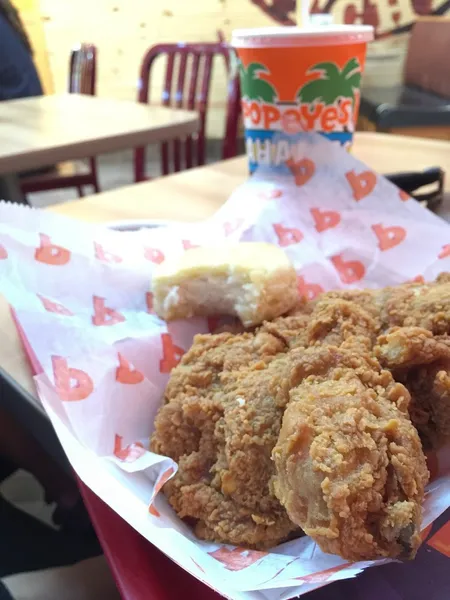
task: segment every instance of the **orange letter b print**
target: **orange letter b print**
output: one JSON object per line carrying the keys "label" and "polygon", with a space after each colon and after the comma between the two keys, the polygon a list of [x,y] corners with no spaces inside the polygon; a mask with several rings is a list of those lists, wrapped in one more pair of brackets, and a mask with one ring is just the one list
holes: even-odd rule
{"label": "orange letter b print", "polygon": [[331,261],[336,269],[340,278],[343,283],[350,284],[354,283],[360,280],[364,277],[365,273],[365,268],[363,264],[359,261],[346,261],[339,255],[335,255],[337,256],[331,257]]}
{"label": "orange letter b print", "polygon": [[320,294],[324,292],[323,288],[318,284],[313,283],[309,283],[305,281],[304,277],[298,275],[298,291],[300,296],[308,300],[311,300],[315,298]]}
{"label": "orange letter b print", "polygon": [[49,312],[67,316],[73,316],[73,312],[72,312],[61,304],[52,301],[37,293],[37,296],[41,301],[45,309]]}
{"label": "orange letter b print", "polygon": [[156,248],[147,247],[144,251],[144,257],[151,262],[155,263],[156,264],[160,264],[165,261],[165,257],[162,251]]}
{"label": "orange letter b print", "polygon": [[351,187],[353,192],[353,196],[356,201],[360,201],[361,200],[372,192],[375,187],[377,180],[376,175],[371,171],[365,171],[358,175],[353,170],[346,173],[347,180]]}
{"label": "orange letter b print", "polygon": [[97,296],[93,296],[94,314],[92,318],[92,323],[97,326],[109,326],[125,321],[125,317],[119,312],[109,307],[105,306],[105,299]]}
{"label": "orange letter b print", "polygon": [[305,158],[297,162],[292,159],[286,161],[286,164],[289,169],[294,177],[294,179],[296,186],[301,186],[306,184],[311,178],[315,172],[315,163],[309,159]]}
{"label": "orange letter b print", "polygon": [[278,238],[279,244],[283,247],[298,243],[303,239],[303,234],[299,229],[293,228],[287,228],[280,224],[274,224],[273,227]]}
{"label": "orange letter b print", "polygon": [[142,373],[136,369],[132,368],[128,360],[119,353],[118,352],[119,366],[116,370],[116,381],[126,384],[137,384],[143,381],[144,377]]}
{"label": "orange letter b print", "polygon": [[384,227],[382,224],[376,224],[372,226],[372,228],[378,240],[378,244],[381,251],[386,251],[402,243],[406,237],[406,231],[403,227],[397,226]]}
{"label": "orange letter b print", "polygon": [[447,257],[450,256],[450,244],[447,244],[443,246],[438,256],[439,259],[442,259]]}
{"label": "orange letter b print", "polygon": [[40,234],[40,247],[35,250],[35,260],[51,265],[63,265],[69,262],[71,255],[70,251],[60,246],[52,244],[50,237],[44,234]]}
{"label": "orange letter b print", "polygon": [[94,388],[92,380],[88,374],[81,370],[73,368],[69,368],[65,358],[57,356],[52,356],[52,364],[56,389],[58,394],[63,401],[80,401],[86,399],[92,392]]}
{"label": "orange letter b print", "polygon": [[131,463],[135,461],[145,454],[145,449],[141,442],[137,442],[123,447],[123,437],[117,434],[116,433],[114,444],[114,455],[120,460],[124,462]]}
{"label": "orange letter b print", "polygon": [[110,252],[104,249],[102,245],[96,242],[94,242],[95,255],[97,259],[103,262],[110,263],[119,263],[123,261],[121,257]]}
{"label": "orange letter b print", "polygon": [[163,353],[163,357],[160,362],[160,373],[169,373],[179,362],[181,358],[184,353],[184,350],[173,343],[171,336],[167,333],[163,333],[161,336],[162,347]]}
{"label": "orange letter b print", "polygon": [[321,210],[317,208],[312,208],[310,211],[313,218],[315,222],[315,226],[316,230],[320,233],[328,229],[336,227],[340,222],[341,218],[340,213],[336,211],[326,210]]}

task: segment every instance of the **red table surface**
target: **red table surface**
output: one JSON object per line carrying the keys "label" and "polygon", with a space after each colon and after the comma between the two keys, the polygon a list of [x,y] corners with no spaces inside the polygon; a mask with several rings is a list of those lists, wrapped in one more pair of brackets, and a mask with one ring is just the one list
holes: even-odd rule
{"label": "red table surface", "polygon": [[80,490],[118,588],[124,600],[179,600],[185,597],[197,600],[218,600],[222,597],[174,563],[129,525],[84,484],[79,480]]}

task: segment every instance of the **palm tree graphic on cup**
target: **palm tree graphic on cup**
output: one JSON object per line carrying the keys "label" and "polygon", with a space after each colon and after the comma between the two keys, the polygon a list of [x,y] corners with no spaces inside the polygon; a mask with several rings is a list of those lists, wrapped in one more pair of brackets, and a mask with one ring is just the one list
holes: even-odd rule
{"label": "palm tree graphic on cup", "polygon": [[[279,102],[276,89],[269,81],[260,78],[261,74],[270,75],[269,69],[261,63],[250,63],[246,68],[239,60],[239,69],[241,81],[242,95],[248,100],[273,104],[283,108],[296,107],[298,102],[309,104],[321,102],[326,106],[338,103],[345,98],[350,99],[355,111],[356,95],[360,89],[361,75],[360,64],[356,58],[351,58],[341,70],[334,62],[320,62],[309,69],[309,74],[317,74],[318,77],[304,84],[297,93],[295,102]],[[297,124],[297,132],[304,129],[298,124],[285,121],[282,116],[282,128],[295,134],[293,127]]]}
{"label": "palm tree graphic on cup", "polygon": [[270,72],[262,63],[250,63],[246,69],[242,63],[243,62],[239,62],[239,70],[243,95],[246,99],[275,104],[277,96],[275,89],[268,81],[264,80],[259,77],[261,73],[270,74]]}
{"label": "palm tree graphic on cup", "polygon": [[359,91],[361,80],[361,72],[360,65],[357,59],[351,58],[341,70],[335,63],[329,62],[323,62],[315,65],[308,71],[311,73],[319,73],[319,78],[310,81],[301,87],[297,94],[297,99],[301,102],[306,103],[323,102],[324,105],[332,105],[342,99],[346,98],[351,100],[353,111],[355,107],[356,100],[355,96]]}

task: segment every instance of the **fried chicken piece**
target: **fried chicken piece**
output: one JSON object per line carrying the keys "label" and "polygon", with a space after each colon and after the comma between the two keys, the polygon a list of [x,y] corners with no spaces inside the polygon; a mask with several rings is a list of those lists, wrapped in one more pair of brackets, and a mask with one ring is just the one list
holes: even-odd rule
{"label": "fried chicken piece", "polygon": [[343,299],[357,304],[379,322],[380,333],[394,326],[407,327],[420,327],[428,330],[437,335],[450,333],[450,274],[443,273],[432,283],[409,283],[394,287],[388,287],[377,290],[340,290],[326,293],[319,297],[317,301],[321,301],[325,297],[331,299]]}
{"label": "fried chicken piece", "polygon": [[450,365],[450,338],[446,336],[435,336],[428,330],[418,327],[396,327],[391,329],[385,334],[378,337],[374,352],[384,367],[391,369],[410,367],[429,364],[438,360],[443,361],[448,360]]}
{"label": "fried chicken piece", "polygon": [[412,396],[409,408],[409,413],[412,421],[419,433],[425,450],[438,449],[445,445],[450,439],[450,368],[448,362],[435,361],[435,362],[408,369],[398,369],[394,371],[395,378],[406,386]]}
{"label": "fried chicken piece", "polygon": [[291,518],[327,552],[338,554],[349,560],[368,560],[382,557],[413,558],[420,543],[421,506],[428,473],[419,437],[407,414],[409,395],[407,390],[393,379],[390,373],[382,370],[376,360],[367,355],[331,346],[292,352],[295,365],[291,372],[290,401],[284,415],[279,439],[273,453],[277,474],[274,480],[275,492]]}
{"label": "fried chicken piece", "polygon": [[[384,366],[392,370],[395,378],[403,382],[411,394],[410,414],[414,424],[418,429],[426,448],[438,448],[450,440],[450,391],[448,381],[450,377],[449,349],[450,345],[450,274],[444,272],[432,283],[413,283],[376,290],[348,290],[326,293],[316,301],[319,305],[326,298],[335,301],[340,299],[348,301],[359,306],[374,319],[379,333],[385,333],[378,338],[374,351]],[[372,331],[366,341],[373,340]],[[310,309],[313,318],[317,309]]]}
{"label": "fried chicken piece", "polygon": [[376,295],[378,305],[381,306],[381,319],[386,328],[394,326],[411,327],[420,327],[428,330],[437,335],[450,333],[450,283],[444,278],[439,279],[435,282],[424,284],[407,284],[394,288],[385,288]]}
{"label": "fried chicken piece", "polygon": [[[450,330],[450,278],[441,277],[435,284],[412,284],[381,290],[349,290],[327,293],[312,302],[303,302],[287,317],[279,318],[250,333],[199,336],[172,374],[166,392],[166,403],[158,414],[151,450],[171,457],[179,463],[178,473],[163,489],[176,512],[194,526],[196,534],[203,539],[264,549],[298,535],[300,525],[326,550],[355,560],[388,556],[412,556],[417,548],[421,501],[427,472],[418,434],[407,416],[409,392],[378,364],[375,354],[412,393],[409,413],[427,444],[435,446],[450,438],[450,383],[447,335]],[[276,471],[270,454],[275,446]]]}
{"label": "fried chicken piece", "polygon": [[411,420],[418,430],[425,448],[438,448],[446,443],[450,438],[450,338],[446,335],[433,335],[430,331],[417,327],[394,328],[378,338],[374,351],[382,364],[393,372],[395,378],[406,386],[411,395],[411,401],[409,409]]}
{"label": "fried chicken piece", "polygon": [[315,303],[300,305],[291,315],[264,324],[264,329],[283,340],[290,348],[307,347],[326,344],[335,345],[353,346],[358,343],[364,348],[370,349],[374,345],[379,328],[376,318],[372,314],[356,303],[338,297],[332,298],[325,294]]}
{"label": "fried chicken piece", "polygon": [[285,345],[280,339],[264,331],[253,334],[232,335],[227,333],[213,336],[196,336],[193,346],[173,372],[166,391],[166,403],[158,413],[151,445],[152,451],[169,456],[179,463],[179,471],[164,487],[165,494],[178,515],[194,525],[195,532],[200,538],[256,548],[268,548],[300,533],[298,526],[291,522],[269,485],[274,469],[271,453],[278,438],[284,407],[288,399],[288,390],[285,385],[290,364]]}
{"label": "fried chicken piece", "polygon": [[380,315],[380,304],[377,300],[378,296],[382,290],[374,290],[370,289],[360,290],[355,289],[349,290],[344,289],[342,290],[335,290],[319,295],[314,302],[318,303],[326,298],[329,300],[345,300],[359,306],[374,319],[375,319],[379,328],[381,328]]}
{"label": "fried chicken piece", "polygon": [[435,335],[450,335],[450,274],[441,274],[435,282],[425,284],[419,283],[410,283],[395,287],[388,287],[377,290],[340,290],[324,293],[312,302],[302,302],[286,317],[282,317],[265,324],[265,328],[281,338],[291,348],[327,343],[337,345],[344,343],[346,339],[358,337],[368,349],[375,344],[378,335],[387,332],[395,327],[416,327],[424,329]]}

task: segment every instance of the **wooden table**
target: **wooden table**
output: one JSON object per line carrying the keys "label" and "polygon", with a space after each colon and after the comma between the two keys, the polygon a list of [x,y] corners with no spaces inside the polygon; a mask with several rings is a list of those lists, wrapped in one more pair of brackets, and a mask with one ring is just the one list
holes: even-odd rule
{"label": "wooden table", "polygon": [[[239,157],[174,175],[106,192],[75,201],[53,206],[48,210],[81,220],[99,223],[127,219],[172,219],[180,221],[193,221],[208,217],[218,209],[235,188],[248,177],[246,157]],[[358,133],[352,153],[376,171],[387,174],[394,172],[420,170],[435,166],[441,166],[447,174],[445,191],[450,192],[450,143],[446,142],[373,133]],[[450,205],[443,208],[445,215],[450,212]]]}
{"label": "wooden table", "polygon": [[15,174],[21,171],[33,169],[68,160],[74,160],[185,136],[197,132],[199,120],[196,112],[142,104],[99,97],[73,94],[63,94],[0,102],[0,196],[11,200],[24,201]]}

